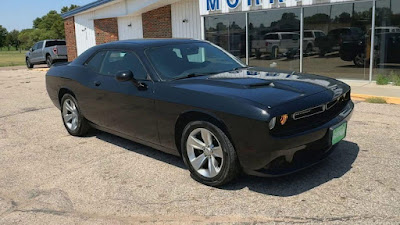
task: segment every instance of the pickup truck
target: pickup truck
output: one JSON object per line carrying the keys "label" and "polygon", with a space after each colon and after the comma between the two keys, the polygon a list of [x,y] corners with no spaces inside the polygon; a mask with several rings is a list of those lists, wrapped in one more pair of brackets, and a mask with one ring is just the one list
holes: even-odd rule
{"label": "pickup truck", "polygon": [[270,54],[272,59],[278,58],[279,54],[285,54],[287,58],[292,58],[297,52],[300,47],[299,39],[300,35],[296,33],[292,32],[275,32],[273,33],[267,33],[264,37],[257,40],[252,40],[252,50],[255,54],[257,59],[261,58],[261,54]]}
{"label": "pickup truck", "polygon": [[38,64],[47,64],[50,68],[53,63],[60,61],[68,61],[66,44],[65,40],[60,40],[54,39],[52,40],[45,40],[37,42],[26,54],[26,64],[28,68],[32,68]]}
{"label": "pickup truck", "polygon": [[340,47],[343,41],[350,41],[359,40],[364,34],[364,33],[360,28],[356,27],[345,27],[343,28],[339,28],[331,30],[330,30],[326,36],[321,36],[316,38],[315,41],[315,46],[319,49],[319,53],[320,57],[323,57],[328,53],[336,51],[340,51]]}

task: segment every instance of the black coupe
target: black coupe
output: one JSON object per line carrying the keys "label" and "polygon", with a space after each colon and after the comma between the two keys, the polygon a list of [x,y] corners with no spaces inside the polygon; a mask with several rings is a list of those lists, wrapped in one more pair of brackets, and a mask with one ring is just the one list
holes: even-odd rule
{"label": "black coupe", "polygon": [[350,98],[350,87],[342,82],[327,77],[266,69],[248,67],[233,56],[217,46],[205,41],[180,39],[150,39],[121,41],[96,46],[86,51],[71,63],[55,65],[49,70],[46,76],[47,91],[52,101],[60,110],[65,127],[70,134],[76,136],[85,135],[90,126],[152,147],[182,157],[194,179],[208,185],[217,186],[232,180],[242,171],[249,174],[265,176],[278,176],[294,172],[314,164],[327,157],[346,135],[347,123],[355,106]]}

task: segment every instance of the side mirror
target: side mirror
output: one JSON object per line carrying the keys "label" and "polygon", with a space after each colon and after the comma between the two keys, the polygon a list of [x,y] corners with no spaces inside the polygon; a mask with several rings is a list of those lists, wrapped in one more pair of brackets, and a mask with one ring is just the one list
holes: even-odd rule
{"label": "side mirror", "polygon": [[29,51],[32,52],[33,52],[33,48],[30,48]]}
{"label": "side mirror", "polygon": [[122,82],[130,81],[134,79],[133,73],[130,71],[121,71],[116,74],[116,80]]}

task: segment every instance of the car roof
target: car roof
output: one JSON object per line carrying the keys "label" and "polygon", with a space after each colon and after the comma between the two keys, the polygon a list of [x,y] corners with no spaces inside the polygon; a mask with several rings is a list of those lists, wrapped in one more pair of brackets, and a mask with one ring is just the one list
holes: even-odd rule
{"label": "car roof", "polygon": [[117,41],[100,45],[104,47],[108,46],[112,46],[115,47],[119,45],[130,45],[133,47],[139,47],[143,48],[154,47],[169,45],[178,44],[184,44],[189,43],[204,42],[204,41],[192,39],[176,38],[154,38],[148,39],[144,38],[146,39],[134,39]]}

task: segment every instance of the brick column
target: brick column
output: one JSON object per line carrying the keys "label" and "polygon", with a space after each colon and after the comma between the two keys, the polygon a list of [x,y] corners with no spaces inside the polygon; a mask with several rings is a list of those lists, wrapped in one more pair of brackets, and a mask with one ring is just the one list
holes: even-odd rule
{"label": "brick column", "polygon": [[143,37],[146,38],[172,38],[172,34],[171,13],[171,5],[167,5],[167,6],[162,7],[142,14]]}
{"label": "brick column", "polygon": [[94,20],[95,33],[96,43],[97,45],[105,43],[119,40],[118,35],[118,19],[116,18],[108,18],[106,19],[102,19]]}
{"label": "brick column", "polygon": [[67,48],[68,60],[70,62],[77,58],[77,46],[76,41],[75,26],[74,17],[71,17],[64,20],[65,36],[66,44]]}

